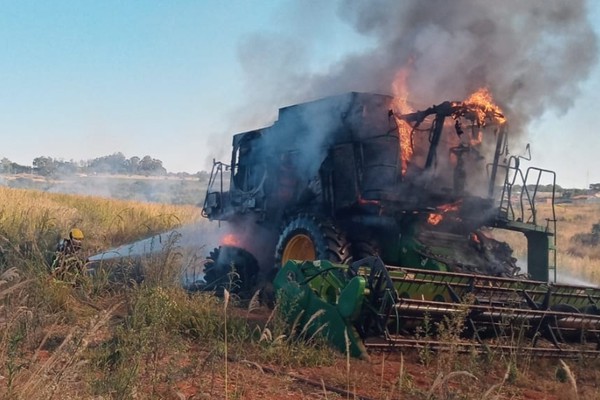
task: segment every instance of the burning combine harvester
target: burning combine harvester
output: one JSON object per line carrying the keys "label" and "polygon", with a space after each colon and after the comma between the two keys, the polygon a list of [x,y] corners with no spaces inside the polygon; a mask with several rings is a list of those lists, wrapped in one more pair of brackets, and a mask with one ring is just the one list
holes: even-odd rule
{"label": "burning combine harvester", "polygon": [[[595,349],[577,349],[577,353],[597,354],[600,319],[597,306],[600,296],[599,289],[549,284],[551,276],[555,278],[555,217],[552,197],[547,218],[540,220],[536,202],[538,185],[545,179],[555,182],[554,172],[531,167],[524,171],[520,168],[521,157],[508,153],[506,119],[484,89],[465,101],[444,102],[421,111],[404,113],[396,111],[400,106],[393,97],[378,94],[350,93],[283,108],[273,126],[234,135],[231,164],[214,163],[203,209],[204,216],[211,220],[226,221],[238,236],[213,251],[205,266],[205,289],[218,289],[231,284],[241,292],[251,293],[257,281],[272,281],[274,290],[291,305],[286,315],[302,324],[312,323],[308,331],[322,331],[335,345],[345,348],[345,334],[349,336],[353,356],[366,356],[366,347],[427,345],[443,348],[444,343],[415,340],[399,335],[414,330],[427,315],[433,323],[458,314],[465,320],[464,335],[478,340],[460,344],[465,347],[476,346],[485,337],[521,334],[532,339],[523,347],[540,354],[567,354],[566,341],[594,341]],[[491,228],[520,232],[527,243],[527,275],[520,272],[509,246],[490,237]],[[553,346],[539,346],[543,337]]]}
{"label": "burning combine harvester", "polygon": [[[389,96],[365,93],[350,93],[283,108],[273,126],[234,135],[231,163],[214,162],[203,207],[203,215],[213,221],[225,221],[229,231],[205,261],[203,279],[186,283],[189,289],[222,292],[224,288],[246,296],[262,286],[264,292],[277,293],[290,320],[306,326],[306,332],[321,332],[343,350],[348,336],[353,356],[366,356],[368,347],[421,346],[444,348],[447,343],[406,337],[426,320],[434,324],[452,316],[464,321],[463,335],[471,340],[452,345],[466,348],[504,347],[499,340],[483,341],[484,337],[525,337],[519,348],[540,354],[599,354],[600,289],[547,283],[556,278],[554,198],[544,208],[547,215],[542,219],[536,202],[540,181],[555,181],[554,172],[532,167],[521,170],[521,157],[508,153],[506,118],[484,90],[463,101],[448,101],[417,112],[406,112],[406,105]],[[492,238],[492,229],[519,232],[527,243],[527,272],[522,274],[508,244]],[[571,347],[571,342],[591,342],[596,347],[583,346]]]}

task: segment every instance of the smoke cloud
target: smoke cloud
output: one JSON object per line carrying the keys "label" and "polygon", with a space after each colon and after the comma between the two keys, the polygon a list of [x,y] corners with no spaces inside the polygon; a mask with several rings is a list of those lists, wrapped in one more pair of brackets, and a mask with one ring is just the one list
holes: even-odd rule
{"label": "smoke cloud", "polygon": [[[404,78],[409,102],[419,109],[448,100],[463,100],[480,87],[487,87],[509,119],[512,132],[523,130],[531,120],[550,110],[561,113],[566,112],[579,94],[579,86],[588,76],[598,57],[598,42],[586,13],[585,0],[453,0],[370,0],[337,0],[337,17],[370,40],[371,45],[357,53],[348,55],[326,67],[314,65],[312,54],[328,29],[319,29],[331,23],[312,2],[294,1],[283,24],[290,28],[288,32],[258,32],[243,39],[238,52],[241,65],[246,75],[249,103],[234,116],[241,129],[257,129],[276,118],[278,108],[318,98],[352,91],[399,95],[393,82]],[[253,245],[252,254],[265,255],[269,260],[259,260],[262,265],[271,265],[275,238],[269,237],[273,233],[256,231],[257,225],[252,222],[247,230],[241,229],[239,224],[218,229],[214,224],[198,233],[184,232],[187,237],[202,237],[216,243],[227,233],[235,233],[244,245]],[[343,99],[332,107],[334,112],[317,115],[310,110],[296,122],[305,128],[301,132],[329,132],[338,121],[331,120],[349,105]],[[315,155],[325,138],[307,135],[298,136],[305,148],[300,163],[307,165],[306,176],[313,174]],[[145,251],[151,241],[141,241],[133,250]],[[279,128],[298,130],[297,125],[289,126]],[[260,244],[256,237],[266,238]]]}
{"label": "smoke cloud", "polygon": [[[341,0],[338,4],[338,16],[360,34],[372,39],[376,44],[361,53],[351,55],[333,65],[325,72],[311,72],[309,54],[315,38],[301,39],[261,32],[246,38],[240,46],[240,60],[249,78],[248,89],[252,92],[254,109],[262,102],[271,117],[278,106],[349,91],[360,91],[394,94],[393,83],[400,69],[408,69],[409,101],[420,108],[446,100],[462,100],[480,87],[488,87],[509,118],[512,132],[522,130],[528,122],[549,110],[564,114],[573,103],[579,92],[579,84],[585,80],[598,57],[597,39],[587,18],[585,1],[539,0],[532,1],[510,0],[499,2],[491,0],[430,0],[425,2],[420,0],[376,0],[367,2],[359,0]],[[299,13],[304,19],[307,13]]]}

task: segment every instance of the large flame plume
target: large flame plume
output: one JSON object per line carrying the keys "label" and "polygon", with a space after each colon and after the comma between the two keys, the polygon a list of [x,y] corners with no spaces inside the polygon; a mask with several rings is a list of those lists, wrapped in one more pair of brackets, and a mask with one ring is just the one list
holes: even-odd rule
{"label": "large flame plume", "polygon": [[494,122],[498,124],[502,124],[506,123],[506,119],[500,107],[495,104],[492,95],[487,87],[482,87],[470,95],[463,103],[466,105],[471,107],[476,115],[476,121],[479,126],[485,126],[487,119],[493,118]]}
{"label": "large flame plume", "polygon": [[[408,79],[410,68],[412,62],[410,59],[406,66],[398,71],[393,83],[394,105],[394,109],[401,114],[409,113],[413,110],[408,106]],[[414,152],[411,134],[412,129],[409,124],[405,121],[395,117],[396,125],[397,123],[400,146],[400,157],[402,174],[405,175],[407,171],[409,161],[412,157]]]}
{"label": "large flame plume", "polygon": [[[398,131],[400,151],[401,167],[402,175],[406,175],[409,164],[415,152],[412,134],[413,130],[409,123],[397,117],[396,114],[406,114],[414,111],[409,105],[409,77],[413,62],[412,58],[409,59],[405,66],[398,70],[392,85],[394,97],[394,102],[393,106],[395,111],[394,116]],[[506,119],[500,107],[494,103],[494,99],[488,87],[481,87],[470,95],[462,102],[455,103],[456,105],[463,104],[468,111],[468,118],[472,120],[475,125],[480,128],[486,126],[489,121],[497,125],[501,125],[506,123]],[[473,146],[482,143],[482,131],[478,130],[471,135],[469,144]]]}

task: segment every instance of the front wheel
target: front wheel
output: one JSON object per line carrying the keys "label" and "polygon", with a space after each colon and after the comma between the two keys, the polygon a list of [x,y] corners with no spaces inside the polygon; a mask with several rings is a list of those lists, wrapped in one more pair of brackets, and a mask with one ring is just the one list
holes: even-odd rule
{"label": "front wheel", "polygon": [[353,261],[350,243],[343,232],[330,221],[308,214],[300,214],[289,221],[285,226],[280,235],[276,248],[275,258],[277,267],[280,267],[290,260],[304,260],[308,261],[321,260],[326,260],[342,264],[349,264]]}
{"label": "front wheel", "polygon": [[222,294],[225,288],[231,293],[242,294],[248,294],[253,288],[255,284],[259,269],[258,263],[255,257],[249,252],[244,249],[233,246],[221,246],[216,248],[210,253],[204,266],[204,281],[207,283],[203,289],[207,291],[213,290],[218,294]]}

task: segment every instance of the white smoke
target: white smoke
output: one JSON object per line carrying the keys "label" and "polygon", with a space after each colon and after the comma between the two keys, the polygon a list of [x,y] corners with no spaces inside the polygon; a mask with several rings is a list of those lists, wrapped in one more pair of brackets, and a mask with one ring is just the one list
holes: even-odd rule
{"label": "white smoke", "polygon": [[204,275],[204,263],[211,250],[218,246],[223,236],[232,230],[226,225],[222,226],[217,222],[203,221],[195,224],[188,225],[130,243],[119,246],[88,257],[88,265],[91,270],[103,266],[109,268],[119,265],[147,265],[156,261],[157,257],[164,257],[170,252],[178,255],[181,266],[181,280],[189,285],[202,279]]}

